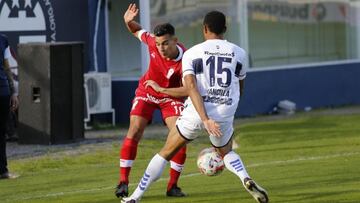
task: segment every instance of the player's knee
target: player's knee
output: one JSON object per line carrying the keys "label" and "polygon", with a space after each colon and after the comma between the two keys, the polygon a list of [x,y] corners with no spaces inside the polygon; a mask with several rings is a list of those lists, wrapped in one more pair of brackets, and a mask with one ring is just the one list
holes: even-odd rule
{"label": "player's knee", "polygon": [[127,138],[133,139],[139,141],[141,138],[143,134],[144,130],[144,128],[139,126],[131,126],[129,129],[127,134]]}

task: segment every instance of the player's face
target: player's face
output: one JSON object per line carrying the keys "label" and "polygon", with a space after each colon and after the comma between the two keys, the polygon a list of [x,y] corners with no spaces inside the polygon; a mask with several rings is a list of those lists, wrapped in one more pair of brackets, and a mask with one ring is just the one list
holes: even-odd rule
{"label": "player's face", "polygon": [[171,58],[176,57],[177,51],[176,45],[177,41],[176,37],[166,34],[167,35],[160,36],[156,36],[155,40],[156,42],[156,46],[160,54],[163,58]]}

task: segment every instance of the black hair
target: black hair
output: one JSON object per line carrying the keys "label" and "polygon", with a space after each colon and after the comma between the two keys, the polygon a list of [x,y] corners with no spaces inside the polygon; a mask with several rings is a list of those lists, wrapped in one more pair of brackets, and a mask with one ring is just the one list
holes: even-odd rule
{"label": "black hair", "polygon": [[208,13],[207,13],[204,19],[203,23],[209,30],[209,31],[218,35],[222,34],[226,32],[226,19],[225,15],[221,12],[217,11],[212,11]]}
{"label": "black hair", "polygon": [[175,28],[169,23],[163,23],[165,24],[160,24],[155,27],[154,30],[154,35],[158,37],[161,36],[168,34],[172,36],[175,35]]}

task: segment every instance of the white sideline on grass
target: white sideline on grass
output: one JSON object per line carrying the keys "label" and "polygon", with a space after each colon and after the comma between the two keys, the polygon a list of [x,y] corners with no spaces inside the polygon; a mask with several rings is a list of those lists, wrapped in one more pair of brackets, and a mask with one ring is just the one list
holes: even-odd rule
{"label": "white sideline on grass", "polygon": [[[347,153],[342,153],[323,156],[319,156],[301,157],[296,159],[284,160],[273,161],[260,163],[250,164],[245,167],[250,168],[252,168],[262,166],[274,165],[287,164],[295,163],[303,161],[309,161],[327,159],[335,158],[340,157],[347,157],[356,155],[360,155],[360,152],[351,152]],[[107,190],[114,189],[114,187],[100,187],[98,188],[86,189],[80,190],[52,193],[40,195],[19,197],[14,199],[8,199],[4,200],[5,202],[14,201],[28,200],[33,199],[40,199],[50,197],[56,197],[65,195],[69,195],[83,193],[87,193]],[[181,178],[185,178],[195,176],[202,175],[199,173],[191,173],[193,174],[182,175]],[[157,181],[165,181],[168,179],[166,178],[161,178]],[[136,183],[132,183],[129,185],[136,185]]]}

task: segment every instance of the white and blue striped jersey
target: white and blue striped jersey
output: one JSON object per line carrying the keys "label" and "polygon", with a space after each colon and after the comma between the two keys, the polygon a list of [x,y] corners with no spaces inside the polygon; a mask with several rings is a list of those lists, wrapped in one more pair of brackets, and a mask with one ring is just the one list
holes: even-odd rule
{"label": "white and blue striped jersey", "polygon": [[[246,76],[246,71],[245,67],[247,58],[246,53],[243,49],[236,45],[225,40],[215,39],[211,39],[194,46],[185,52],[182,62],[183,78],[190,73],[195,76],[199,93],[203,97],[205,108],[209,117],[215,120],[220,120],[220,121],[233,119],[240,97],[239,80],[243,80]],[[192,105],[190,97],[185,101],[185,105]]]}

